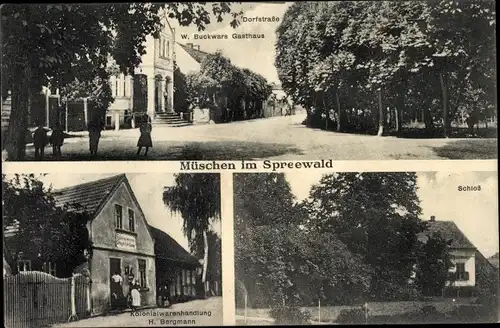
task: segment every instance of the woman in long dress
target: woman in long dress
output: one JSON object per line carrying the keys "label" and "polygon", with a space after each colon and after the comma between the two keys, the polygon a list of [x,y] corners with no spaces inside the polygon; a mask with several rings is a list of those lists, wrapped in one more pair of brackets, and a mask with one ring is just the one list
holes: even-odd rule
{"label": "woman in long dress", "polygon": [[149,148],[152,147],[152,137],[151,139],[152,126],[150,117],[147,115],[145,115],[145,118],[140,126],[140,132],[141,134],[138,141],[137,146],[138,147],[137,156],[139,156],[141,151],[144,146],[145,148],[145,152],[144,156],[147,156]]}
{"label": "woman in long dress", "polygon": [[134,313],[141,304],[141,296],[139,290],[139,284],[138,286],[137,282],[134,282],[132,286],[131,293],[132,302],[131,307]]}

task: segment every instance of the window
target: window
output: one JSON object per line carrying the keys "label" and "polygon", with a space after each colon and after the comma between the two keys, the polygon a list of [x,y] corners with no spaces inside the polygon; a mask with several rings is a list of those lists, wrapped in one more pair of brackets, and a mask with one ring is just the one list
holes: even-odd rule
{"label": "window", "polygon": [[18,272],[22,272],[31,271],[31,261],[29,260],[18,260],[17,265]]}
{"label": "window", "polygon": [[170,45],[168,40],[166,43],[165,57],[166,56],[167,58],[171,56],[168,55],[170,54],[169,47]]}
{"label": "window", "polygon": [[196,284],[196,272],[197,271],[193,270],[191,276],[192,280],[192,284]]}
{"label": "window", "polygon": [[456,266],[456,280],[459,281],[465,281],[469,280],[469,274],[465,269],[465,263],[458,263],[454,266]]}
{"label": "window", "polygon": [[122,206],[117,204],[116,203],[115,208],[116,223],[116,227],[117,229],[121,229],[123,228],[122,223]]}
{"label": "window", "polygon": [[124,98],[125,97],[127,96],[126,91],[127,91],[126,88],[127,90],[126,86],[127,87],[126,83],[127,79],[127,76],[123,75],[123,86],[122,90],[123,88],[122,93]]}
{"label": "window", "polygon": [[142,259],[140,259],[138,260],[139,274],[139,283],[140,287],[145,287],[147,286],[146,275],[146,260]]}
{"label": "window", "polygon": [[43,272],[45,272],[51,275],[56,276],[56,264],[51,262],[44,262],[43,267]]}
{"label": "window", "polygon": [[115,77],[115,87],[114,87],[115,89],[114,94],[117,96],[119,96],[119,78],[117,77]]}
{"label": "window", "polygon": [[181,294],[181,272],[178,272],[177,275],[177,280],[176,293],[179,297]]}
{"label": "window", "polygon": [[135,230],[135,214],[133,210],[131,209],[129,209],[128,212],[128,227],[129,231],[134,232]]}

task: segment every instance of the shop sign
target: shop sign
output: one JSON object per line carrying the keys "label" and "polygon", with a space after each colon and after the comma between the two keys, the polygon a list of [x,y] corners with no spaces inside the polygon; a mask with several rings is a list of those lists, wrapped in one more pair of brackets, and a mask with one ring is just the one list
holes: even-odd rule
{"label": "shop sign", "polygon": [[121,249],[135,251],[136,249],[136,237],[128,234],[117,232],[116,235],[116,247]]}

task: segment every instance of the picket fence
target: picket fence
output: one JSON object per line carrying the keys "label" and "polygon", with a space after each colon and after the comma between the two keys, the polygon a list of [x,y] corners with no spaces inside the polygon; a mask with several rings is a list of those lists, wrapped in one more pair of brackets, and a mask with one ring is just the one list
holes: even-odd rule
{"label": "picket fence", "polygon": [[53,324],[66,322],[81,319],[87,317],[90,313],[90,288],[89,279],[82,275],[76,275],[70,278],[62,279],[53,276],[43,272],[31,271],[33,272],[22,272],[15,275],[4,277],[4,327],[12,328],[42,327]]}

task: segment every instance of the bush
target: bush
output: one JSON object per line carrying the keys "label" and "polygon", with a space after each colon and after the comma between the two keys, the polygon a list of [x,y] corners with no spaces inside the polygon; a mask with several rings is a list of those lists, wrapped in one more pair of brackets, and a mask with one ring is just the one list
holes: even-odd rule
{"label": "bush", "polygon": [[365,310],[362,308],[357,308],[353,309],[342,309],[336,321],[338,323],[352,324],[356,324],[365,323],[366,319],[365,316]]}
{"label": "bush", "polygon": [[296,325],[301,325],[310,324],[311,313],[306,310],[302,310],[296,307],[288,307],[280,307],[271,309],[270,314],[273,319],[275,319],[275,324]]}
{"label": "bush", "polygon": [[421,312],[424,316],[435,315],[438,313],[438,312],[435,306],[431,305],[426,305],[428,306],[424,306],[421,310]]}

